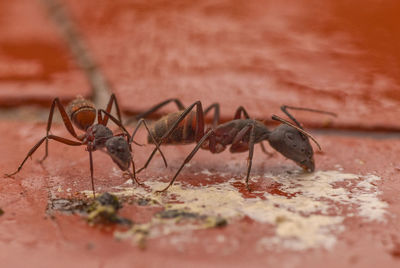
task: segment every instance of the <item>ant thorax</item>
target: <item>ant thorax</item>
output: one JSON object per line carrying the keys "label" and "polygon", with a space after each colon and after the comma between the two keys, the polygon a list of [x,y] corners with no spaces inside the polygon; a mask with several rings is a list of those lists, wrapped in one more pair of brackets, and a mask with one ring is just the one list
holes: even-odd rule
{"label": "ant thorax", "polygon": [[93,150],[96,150],[105,147],[106,141],[113,137],[113,132],[107,127],[103,125],[99,124],[95,124],[87,129],[87,133],[86,131],[84,142],[89,144],[89,141],[92,145]]}

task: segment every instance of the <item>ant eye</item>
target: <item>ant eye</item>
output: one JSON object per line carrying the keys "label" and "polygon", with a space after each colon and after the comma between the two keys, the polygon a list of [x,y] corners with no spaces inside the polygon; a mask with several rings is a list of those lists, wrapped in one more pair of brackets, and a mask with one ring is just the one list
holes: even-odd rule
{"label": "ant eye", "polygon": [[292,133],[288,132],[287,131],[286,136],[289,140],[293,140],[294,138]]}

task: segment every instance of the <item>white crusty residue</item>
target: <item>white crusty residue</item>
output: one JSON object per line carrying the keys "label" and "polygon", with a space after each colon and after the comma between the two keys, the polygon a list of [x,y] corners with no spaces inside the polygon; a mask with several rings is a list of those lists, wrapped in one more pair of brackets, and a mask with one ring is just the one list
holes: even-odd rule
{"label": "white crusty residue", "polygon": [[[269,224],[275,229],[274,235],[262,236],[256,243],[258,250],[269,249],[280,250],[278,249],[302,250],[317,248],[331,249],[336,243],[337,235],[345,229],[344,218],[357,217],[364,221],[385,221],[387,204],[379,198],[380,192],[375,183],[381,179],[374,175],[360,175],[345,173],[338,171],[318,171],[313,173],[290,174],[274,175],[268,173],[257,180],[272,179],[283,195],[272,194],[268,192],[256,192],[259,197],[253,198],[245,198],[233,185],[238,180],[234,179],[222,183],[199,187],[175,185],[169,189],[166,195],[156,195],[141,188],[133,188],[121,187],[119,194],[151,198],[171,209],[181,209],[206,215],[223,217],[232,222],[239,218],[246,216],[260,223]],[[166,184],[154,180],[145,183],[153,189],[160,189]],[[175,202],[169,203],[173,197]]]}

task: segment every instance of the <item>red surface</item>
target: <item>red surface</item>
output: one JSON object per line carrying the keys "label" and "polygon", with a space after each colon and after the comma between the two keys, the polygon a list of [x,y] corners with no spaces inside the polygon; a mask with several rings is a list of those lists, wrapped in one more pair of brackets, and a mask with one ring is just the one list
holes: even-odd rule
{"label": "red surface", "polygon": [[[270,118],[271,113],[278,113],[281,103],[327,109],[340,114],[330,127],[399,129],[399,61],[399,5],[397,1],[294,1],[210,1],[198,2],[176,1],[91,1],[63,0],[88,45],[89,52],[100,65],[126,112],[137,113],[169,97],[179,97],[186,105],[200,98],[206,106],[215,101],[221,102],[223,119],[230,119],[237,105],[244,105],[254,117]],[[14,178],[1,177],[0,186],[0,209],[5,212],[0,217],[0,263],[6,267],[69,267],[73,266],[96,267],[267,267],[398,267],[400,262],[400,167],[398,163],[400,139],[394,135],[386,139],[326,134],[316,136],[325,152],[315,154],[316,170],[334,170],[363,175],[373,174],[382,178],[369,185],[378,198],[387,205],[384,221],[367,221],[359,215],[349,213],[357,209],[357,204],[332,202],[328,216],[344,218],[337,230],[329,230],[337,240],[330,250],[320,246],[311,249],[292,250],[279,247],[288,240],[280,240],[276,248],[259,248],[260,237],[276,235],[278,223],[265,223],[246,217],[236,220],[229,219],[227,226],[163,235],[148,239],[146,248],[142,249],[130,239],[116,240],[114,231],[127,231],[123,226],[90,226],[82,216],[46,212],[50,201],[59,198],[86,199],[81,191],[91,189],[88,154],[83,147],[78,148],[50,142],[50,156],[42,166],[35,161],[45,154],[42,147]],[[64,100],[73,98],[76,94],[91,95],[86,79],[74,62],[56,26],[47,16],[41,1],[0,1],[0,106],[16,106],[26,113],[25,104],[46,104],[57,95]],[[201,149],[189,166],[185,167],[177,181],[189,190],[209,190],[211,186],[227,185],[245,201],[264,200],[266,194],[289,202],[306,193],[289,193],[281,189],[284,181],[275,181],[270,177],[300,170],[295,164],[276,154],[269,159],[256,147],[250,186],[255,190],[251,194],[246,191],[244,182],[247,154],[231,154],[227,151],[217,156]],[[45,133],[45,123],[21,122],[0,121],[0,174],[14,171],[27,152]],[[162,147],[170,166],[165,170],[159,155],[139,178],[146,183],[165,182],[173,175],[193,145]],[[100,152],[94,152],[95,185],[98,192],[109,191],[126,182],[108,156]],[[136,226],[150,222],[163,207],[155,205],[137,205],[138,197],[128,197],[120,215],[134,221]],[[141,167],[153,146],[133,147],[136,167]],[[359,190],[355,184],[344,182],[335,184],[350,200],[356,197]],[[310,125],[327,125],[327,118],[303,113],[299,118]],[[64,127],[55,123],[51,134],[71,138]],[[142,130],[136,140],[142,144],[147,140]],[[310,185],[318,187],[320,179]],[[160,112],[174,110],[171,106]]]}
{"label": "red surface", "polygon": [[90,95],[90,89],[86,79],[74,60],[65,42],[51,19],[47,16],[46,11],[40,1],[20,0],[16,1],[0,1],[0,106],[15,106],[23,104],[40,104],[48,106],[53,98],[57,96],[66,101],[73,99],[79,94],[85,96]]}
{"label": "red surface", "polygon": [[[230,223],[224,228],[193,231],[191,241],[178,242],[171,244],[172,235],[148,240],[146,249],[142,250],[128,240],[116,241],[113,236],[113,228],[91,227],[78,216],[68,216],[57,213],[51,219],[45,212],[49,200],[67,196],[66,189],[70,188],[72,196],[83,197],[75,192],[90,188],[88,157],[83,148],[74,148],[50,142],[50,156],[42,167],[34,161],[29,161],[21,172],[13,178],[3,178],[0,187],[0,207],[6,212],[0,219],[0,261],[11,267],[22,267],[29,263],[31,267],[45,267],[50,266],[69,267],[78,263],[88,267],[123,267],[135,265],[150,267],[168,266],[179,267],[206,267],[210,265],[222,267],[263,267],[267,265],[285,267],[373,267],[379,264],[385,267],[397,267],[399,263],[398,255],[400,238],[398,217],[400,213],[398,151],[400,147],[400,139],[376,140],[372,139],[328,136],[318,138],[324,148],[324,153],[316,155],[317,170],[335,170],[339,164],[346,172],[361,174],[371,173],[382,177],[377,186],[382,193],[381,198],[389,204],[386,223],[366,222],[357,217],[347,217],[344,222],[345,229],[338,237],[338,241],[333,250],[316,249],[303,252],[266,250],[258,251],[255,242],[260,236],[274,232],[270,225],[244,219]],[[205,151],[200,151],[190,166],[184,170],[179,180],[188,185],[204,184],[202,177],[194,174],[205,169],[212,171],[214,180],[205,183],[218,185],[226,181],[226,177],[218,177],[218,173],[225,172],[238,178],[235,188],[247,196],[243,182],[246,154],[232,155],[226,152],[219,155],[211,155]],[[1,122],[0,129],[2,151],[10,153],[0,158],[1,172],[13,170],[31,145],[45,133],[43,124],[37,125]],[[163,170],[161,159],[157,158],[145,173],[140,175],[140,180],[149,181],[160,175],[170,177],[191,147],[163,147],[171,167]],[[96,185],[104,191],[125,181],[112,171],[113,165],[105,154],[94,153]],[[292,163],[276,155],[268,161],[257,147],[252,175],[257,175],[269,171],[276,173],[299,169]],[[158,210],[153,207],[125,203],[121,215],[128,217],[139,223],[148,222]],[[254,180],[251,185],[258,190],[280,195],[276,188],[267,181]],[[152,148],[151,146],[139,148],[135,145],[135,161],[139,167]],[[66,131],[57,126],[52,133],[67,136]],[[226,237],[225,242],[215,242],[219,235]],[[42,148],[32,159],[39,159],[43,153]],[[144,132],[137,139],[141,142],[145,140]],[[9,129],[17,129],[17,134],[10,133]],[[241,244],[231,244],[234,240]]]}
{"label": "red surface", "polygon": [[[327,109],[340,114],[340,119],[335,122],[335,127],[398,129],[400,96],[399,71],[400,19],[398,15],[400,4],[397,0],[380,1],[370,0],[344,1],[302,1],[292,0],[276,2],[267,0],[251,1],[138,1],[132,2],[128,0],[85,2],[77,0],[65,0],[85,37],[91,50],[105,72],[120,99],[124,110],[135,113],[169,97],[180,97],[186,105],[200,99],[207,105],[216,101],[222,103],[224,119],[230,119],[236,107],[241,104],[248,108],[252,116],[269,119],[272,113],[277,113],[280,105],[285,104]],[[308,114],[299,118],[304,122],[320,125],[326,124],[326,119]]]}

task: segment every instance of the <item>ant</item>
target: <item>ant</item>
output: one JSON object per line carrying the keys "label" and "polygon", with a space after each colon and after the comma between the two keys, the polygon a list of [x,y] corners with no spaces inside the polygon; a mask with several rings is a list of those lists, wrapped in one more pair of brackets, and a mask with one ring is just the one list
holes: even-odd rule
{"label": "ant", "polygon": [[[213,103],[203,111],[193,111],[188,114],[185,120],[181,119],[177,124],[183,121],[171,134],[163,143],[170,144],[188,144],[198,142],[201,137],[197,137],[195,133],[204,133],[204,118],[213,108],[214,110],[212,125],[213,129],[219,124],[220,112],[220,107],[218,103]],[[153,124],[150,130],[152,135],[158,143],[160,141],[162,136],[170,129],[174,128],[174,123],[179,120],[180,116],[186,109],[180,100],[175,98],[170,98],[158,104],[146,111],[138,115],[127,120],[125,124],[128,124],[134,120],[141,120],[168,104],[174,102],[176,105],[179,111],[167,114]],[[136,172],[139,173],[148,166],[156,152],[156,150],[154,150],[146,162],[144,166]],[[148,143],[157,144],[152,137],[148,134]],[[197,126],[194,129],[193,126]]]}
{"label": "ant", "polygon": [[[89,153],[90,170],[93,195],[95,198],[95,192],[93,174],[93,162],[92,151],[100,150],[108,154],[121,170],[126,172],[139,184],[140,184],[136,178],[136,174],[134,162],[131,153],[132,152],[131,145],[133,139],[121,122],[121,115],[117,100],[113,93],[110,97],[106,110],[101,109],[97,110],[92,102],[80,96],[68,104],[66,110],[62,105],[59,98],[55,98],[52,103],[47,124],[46,135],[37,142],[30,150],[16,171],[10,174],[4,174],[9,177],[15,175],[20,171],[28,158],[32,156],[45,140],[45,156],[38,162],[42,163],[48,156],[48,143],[50,139],[71,146],[77,146],[86,145],[86,149]],[[68,131],[77,141],[72,140],[50,134],[54,110],[57,107],[61,115],[64,125]],[[112,131],[106,126],[110,118],[124,133],[115,135]],[[153,137],[143,119],[138,124],[133,134],[134,135],[139,127],[144,124],[151,137]],[[86,133],[78,136],[75,131],[73,125]],[[110,114],[113,104],[115,105],[117,118]],[[158,145],[156,145],[166,164],[165,158]],[[129,170],[132,163],[133,175]],[[96,114],[96,110],[98,123],[95,125]],[[126,135],[126,140],[122,137]]]}
{"label": "ant", "polygon": [[[275,115],[271,118],[282,123],[271,131],[265,125],[263,121],[251,119],[244,107],[240,106],[235,112],[234,119],[223,124],[217,125],[219,118],[219,108],[214,118],[212,127],[204,131],[204,114],[201,102],[197,101],[184,110],[167,115],[156,122],[152,130],[154,136],[158,142],[156,145],[161,145],[161,143],[172,144],[185,144],[193,142],[197,143],[195,147],[192,151],[186,158],[166,188],[156,192],[164,192],[171,186],[183,168],[192,158],[200,148],[208,150],[212,153],[219,153],[225,150],[230,144],[230,153],[237,153],[249,151],[247,166],[246,183],[246,187],[250,191],[248,183],[251,169],[254,150],[254,144],[259,143],[262,147],[264,153],[269,154],[263,146],[262,141],[268,140],[270,146],[287,158],[292,160],[306,171],[313,172],[315,168],[315,164],[313,156],[313,149],[308,138],[314,141],[317,146],[321,150],[320,146],[313,136],[306,132],[300,123],[289,113],[288,109],[308,111],[325,114],[333,116],[338,116],[334,113],[312,109],[282,105],[281,110],[295,123],[293,124]],[[139,172],[147,166],[156,151],[154,149],[145,166],[137,171]],[[140,116],[146,115],[155,110],[156,106]],[[213,107],[219,107],[218,104],[213,104]],[[191,111],[195,106],[197,111]],[[242,113],[245,118],[241,119]],[[207,112],[211,108],[207,108]]]}

